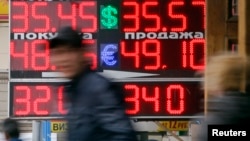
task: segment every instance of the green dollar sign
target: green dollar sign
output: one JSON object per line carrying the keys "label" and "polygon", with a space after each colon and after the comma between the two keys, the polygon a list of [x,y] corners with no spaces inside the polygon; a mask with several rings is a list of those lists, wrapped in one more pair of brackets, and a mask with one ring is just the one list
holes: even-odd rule
{"label": "green dollar sign", "polygon": [[116,16],[112,16],[115,15],[118,13],[116,8],[112,7],[113,6],[108,6],[104,8],[103,7],[101,14],[103,18],[101,21],[101,22],[104,26],[108,28],[112,28],[112,27],[116,26],[118,21]]}

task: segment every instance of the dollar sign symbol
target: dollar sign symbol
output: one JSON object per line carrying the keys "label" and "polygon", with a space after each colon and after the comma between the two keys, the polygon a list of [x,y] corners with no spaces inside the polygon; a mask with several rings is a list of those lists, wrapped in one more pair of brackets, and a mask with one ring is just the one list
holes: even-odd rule
{"label": "dollar sign symbol", "polygon": [[112,15],[117,15],[118,11],[117,13],[117,9],[110,6],[106,6],[108,7],[103,8],[101,14],[104,19],[101,20],[102,25],[103,25],[108,28],[111,28],[117,25],[118,20],[116,19],[118,18]]}

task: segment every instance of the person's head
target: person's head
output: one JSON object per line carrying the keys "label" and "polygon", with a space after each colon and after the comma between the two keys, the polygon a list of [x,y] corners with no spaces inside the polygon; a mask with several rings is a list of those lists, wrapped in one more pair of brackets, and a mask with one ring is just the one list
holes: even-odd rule
{"label": "person's head", "polygon": [[19,138],[20,131],[19,130],[19,125],[17,121],[12,119],[7,118],[7,120],[6,118],[3,122],[3,126],[2,124],[3,128],[3,130],[5,134],[6,139],[8,140],[12,138]]}
{"label": "person's head", "polygon": [[206,71],[205,78],[206,76],[205,82],[208,92],[209,95],[219,94],[220,92],[231,91],[241,91],[242,86],[243,82],[245,65],[246,65],[246,59],[236,54],[224,52],[220,54],[212,56],[208,58],[208,62],[206,67]]}
{"label": "person's head", "polygon": [[63,73],[66,78],[72,78],[82,71],[83,68],[88,65],[88,64],[87,60],[83,57],[84,49],[82,46],[82,39],[77,30],[73,30],[72,27],[66,27],[59,29],[57,36],[49,40],[49,46],[51,59],[51,63],[56,66],[57,70]]}

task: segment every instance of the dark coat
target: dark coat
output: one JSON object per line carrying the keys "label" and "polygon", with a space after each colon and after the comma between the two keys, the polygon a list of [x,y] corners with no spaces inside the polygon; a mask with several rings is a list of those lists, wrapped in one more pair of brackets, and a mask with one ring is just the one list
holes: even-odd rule
{"label": "dark coat", "polygon": [[222,96],[218,97],[208,100],[207,111],[207,115],[203,122],[202,122],[201,126],[198,131],[191,131],[194,132],[198,132],[196,137],[194,137],[194,141],[207,141],[208,127],[208,125],[234,125],[232,124],[240,125],[246,125],[246,124],[250,125],[250,95],[238,92],[225,92]]}
{"label": "dark coat", "polygon": [[87,69],[74,79],[66,86],[67,92],[67,98],[70,106],[67,118],[68,120],[68,141],[136,141],[136,135],[133,129],[129,119],[125,113],[125,109],[123,95],[123,89],[114,83],[111,83],[110,81],[94,72],[89,69]]}

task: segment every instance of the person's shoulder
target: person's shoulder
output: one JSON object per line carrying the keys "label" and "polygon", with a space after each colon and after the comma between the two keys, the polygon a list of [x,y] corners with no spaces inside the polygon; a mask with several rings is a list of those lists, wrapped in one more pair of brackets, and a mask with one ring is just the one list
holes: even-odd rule
{"label": "person's shoulder", "polygon": [[102,83],[110,83],[111,81],[111,80],[104,76],[97,73],[98,72],[92,71],[94,72],[89,73],[87,77],[88,81],[90,82],[94,82],[94,83],[98,82],[99,84]]}
{"label": "person's shoulder", "polygon": [[122,84],[114,81],[114,80],[109,79],[109,78],[104,76],[97,73],[93,73],[89,74],[89,75],[87,79],[89,80],[87,80],[88,84],[91,88],[93,85],[95,89],[98,90],[102,90],[106,89],[107,90],[111,90],[115,91],[119,93],[123,93],[124,91]]}
{"label": "person's shoulder", "polygon": [[85,77],[81,79],[79,86],[84,86],[85,88],[88,87],[86,88],[91,88],[93,91],[107,89],[112,83],[112,81],[106,77],[101,75],[94,71],[93,71],[89,73],[85,76]]}

